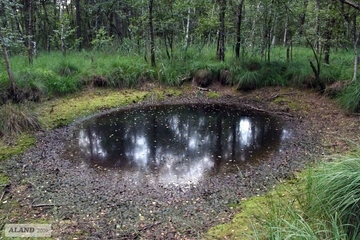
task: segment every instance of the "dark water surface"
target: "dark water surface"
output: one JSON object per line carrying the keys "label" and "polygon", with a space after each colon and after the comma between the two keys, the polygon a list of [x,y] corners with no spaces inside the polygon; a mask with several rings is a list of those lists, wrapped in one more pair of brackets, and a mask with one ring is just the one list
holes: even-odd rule
{"label": "dark water surface", "polygon": [[254,164],[274,151],[279,151],[281,141],[285,141],[290,134],[288,130],[282,128],[281,124],[274,118],[262,113],[250,111],[239,110],[235,106],[198,104],[196,105],[177,105],[149,106],[117,111],[109,114],[92,118],[81,123],[76,133],[77,148],[83,161],[92,166],[99,166],[116,169],[121,171],[154,175],[160,182],[175,183],[196,183],[205,176],[222,173],[238,171],[238,167],[244,164]]}

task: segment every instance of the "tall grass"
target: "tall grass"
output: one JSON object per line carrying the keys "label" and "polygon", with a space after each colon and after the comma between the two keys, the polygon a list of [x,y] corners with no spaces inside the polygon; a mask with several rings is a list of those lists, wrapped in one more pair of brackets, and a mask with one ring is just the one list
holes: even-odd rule
{"label": "tall grass", "polygon": [[359,80],[355,82],[353,82],[344,90],[342,94],[339,98],[339,101],[342,107],[347,110],[351,112],[356,112],[360,110],[360,82]]}
{"label": "tall grass", "polygon": [[286,194],[282,189],[280,194],[273,194],[268,196],[265,202],[266,207],[262,206],[264,210],[262,213],[263,220],[262,224],[254,225],[254,235],[250,238],[259,239],[309,239],[353,240],[360,239],[360,155],[354,155],[341,158],[334,162],[330,162],[324,163],[309,172],[308,176],[303,176],[303,182],[297,182],[298,189],[286,189]]}
{"label": "tall grass", "polygon": [[[240,89],[249,90],[266,86],[309,86],[308,81],[312,79],[313,74],[308,61],[313,60],[314,56],[310,49],[298,46],[294,47],[291,61],[286,62],[286,49],[282,47],[274,47],[271,51],[271,62],[263,61],[261,57],[250,53],[246,46],[242,50],[241,59],[235,59],[231,45],[227,49],[225,62],[216,61],[216,45],[191,45],[187,50],[175,45],[170,60],[162,47],[157,47],[157,65],[154,69],[146,60],[144,49],[140,50],[136,44],[127,43],[121,47],[110,46],[107,51],[87,51],[75,52],[69,51],[65,57],[59,52],[40,52],[38,57],[34,61],[33,65],[29,65],[27,58],[24,54],[11,57],[11,65],[20,88],[34,96],[31,100],[50,95],[51,96],[62,95],[75,92],[92,83],[93,79],[101,79],[105,83],[97,85],[112,87],[139,87],[146,81],[152,81],[167,85],[176,86],[182,84],[184,80],[191,79],[199,69],[209,69],[216,80],[222,70],[226,70],[230,73],[226,82]],[[349,80],[352,76],[353,55],[351,51],[339,50],[332,52],[330,66],[321,64],[321,80],[325,83],[330,83],[339,80]],[[357,85],[352,85],[344,92],[344,96],[341,100],[343,106],[352,111],[357,109],[359,99],[357,91]],[[4,65],[0,65],[0,91],[3,92],[10,88]]]}
{"label": "tall grass", "polygon": [[338,223],[342,225],[344,230],[351,239],[360,239],[360,156],[350,156],[340,161],[326,164],[318,168],[318,169],[312,177],[313,178],[309,187],[314,195],[310,200],[308,206],[309,212],[315,216],[325,217],[330,216],[337,219]]}
{"label": "tall grass", "polygon": [[0,109],[0,136],[12,136],[20,134],[27,131],[37,130],[41,128],[37,116],[32,112],[28,106],[16,104],[8,103],[1,106]]}

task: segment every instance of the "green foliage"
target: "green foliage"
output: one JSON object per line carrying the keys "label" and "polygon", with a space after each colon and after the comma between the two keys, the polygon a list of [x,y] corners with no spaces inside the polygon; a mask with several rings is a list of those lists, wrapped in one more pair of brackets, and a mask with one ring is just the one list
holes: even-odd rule
{"label": "green foliage", "polygon": [[152,80],[153,75],[153,71],[144,61],[139,61],[135,58],[130,58],[128,59],[124,58],[120,58],[110,64],[109,72],[105,75],[109,82],[111,86],[118,87],[126,87],[131,88],[139,85],[139,80],[143,81]]}
{"label": "green foliage", "polygon": [[234,80],[238,90],[253,90],[257,88],[261,87],[262,83],[261,82],[261,73],[258,71],[254,71],[246,70],[234,78]]}
{"label": "green foliage", "polygon": [[92,45],[94,50],[103,50],[111,45],[114,37],[112,36],[108,36],[108,34],[105,28],[106,27],[101,27],[100,29],[96,31],[95,36],[95,38],[91,41],[91,45]]}
{"label": "green foliage", "polygon": [[236,61],[230,65],[231,84],[236,85],[239,90],[253,90],[253,89],[265,86],[284,86],[289,85],[288,77],[286,76],[288,64],[279,61],[269,62],[264,62],[257,60],[249,60],[245,61]]}
{"label": "green foliage", "polygon": [[360,81],[355,81],[357,82],[352,82],[344,91],[339,98],[340,103],[343,108],[351,112],[356,112],[360,110]]}
{"label": "green foliage", "polygon": [[317,170],[312,177],[309,187],[313,195],[308,202],[308,211],[315,216],[326,219],[330,216],[336,220],[338,225],[342,225],[344,230],[348,235],[349,239],[360,239],[360,158],[359,154],[354,156],[350,156],[335,162],[325,164],[317,169]]}
{"label": "green foliage", "polygon": [[301,86],[305,83],[307,78],[312,75],[311,69],[308,66],[301,62],[295,61],[297,62],[293,62],[289,63],[284,74],[284,79],[285,79],[293,86]]}
{"label": "green foliage", "polygon": [[285,181],[278,185],[271,191],[265,195],[253,197],[242,202],[239,208],[241,209],[240,213],[236,214],[231,222],[216,226],[206,233],[206,238],[211,239],[221,239],[225,238],[234,239],[269,239],[278,240],[283,239],[346,240],[352,240],[359,239],[360,235],[360,156],[358,152],[352,155],[338,158],[333,162],[324,162],[314,167],[308,169],[299,174],[293,179]]}
{"label": "green foliage", "polygon": [[75,64],[71,62],[66,59],[62,59],[55,67],[55,71],[58,75],[68,77],[68,76],[72,76],[79,72],[79,69],[76,64]]}
{"label": "green foliage", "polygon": [[70,50],[72,49],[76,49],[78,46],[80,39],[76,39],[75,36],[75,32],[77,27],[71,25],[71,20],[69,15],[65,13],[64,12],[61,20],[60,18],[60,21],[56,23],[57,27],[57,28],[53,30],[53,34],[54,33],[51,37],[51,42],[59,49],[61,49],[62,41],[65,45],[65,48]]}
{"label": "green foliage", "polygon": [[8,103],[1,106],[0,117],[0,135],[5,136],[12,136],[21,134],[27,131],[31,131],[41,129],[40,124],[36,115],[30,110],[28,106],[16,104]]}

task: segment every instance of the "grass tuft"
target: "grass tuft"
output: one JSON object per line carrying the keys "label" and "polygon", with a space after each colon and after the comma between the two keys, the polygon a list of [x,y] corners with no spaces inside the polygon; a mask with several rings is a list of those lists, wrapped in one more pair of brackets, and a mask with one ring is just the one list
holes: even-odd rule
{"label": "grass tuft", "polygon": [[358,112],[360,109],[360,81],[355,81],[357,82],[353,82],[350,84],[348,86],[344,91],[339,98],[339,101],[342,107],[347,110],[351,112]]}
{"label": "grass tuft", "polygon": [[326,219],[329,215],[332,219],[337,221],[338,225],[341,225],[350,238],[351,239],[360,239],[360,156],[350,156],[336,162],[327,163],[320,167],[317,170],[312,177],[311,185],[309,187],[313,195],[308,204],[309,212],[314,215]]}
{"label": "grass tuft", "polygon": [[21,134],[27,131],[31,131],[41,129],[40,124],[37,117],[34,113],[30,111],[28,107],[18,104],[7,103],[7,104],[1,106],[0,117],[0,134],[3,136],[13,136]]}

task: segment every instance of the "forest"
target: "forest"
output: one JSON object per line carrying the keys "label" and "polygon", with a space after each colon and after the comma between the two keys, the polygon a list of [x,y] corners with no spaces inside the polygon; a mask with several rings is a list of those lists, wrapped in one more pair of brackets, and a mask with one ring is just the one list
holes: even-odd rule
{"label": "forest", "polygon": [[[356,112],[359,102],[357,78],[359,31],[357,21],[359,6],[356,2],[343,0],[321,1],[284,1],[280,0],[252,1],[120,1],[28,1],[2,1],[0,38],[2,46],[3,63],[0,78],[2,92],[9,95],[15,95],[16,87],[23,88],[21,95],[25,95],[29,98],[37,98],[44,93],[64,93],[74,91],[80,88],[77,80],[71,79],[74,75],[86,82],[94,81],[100,84],[131,86],[145,80],[164,82],[171,85],[178,85],[194,76],[197,70],[206,68],[217,76],[223,71],[222,81],[244,89],[272,85],[305,85],[316,88],[323,92],[327,86],[333,84],[329,89],[330,95],[342,95],[341,102],[345,109]],[[49,83],[46,79],[53,73],[60,82]],[[99,62],[103,62],[107,69],[107,74],[99,72]],[[58,60],[50,66],[43,66],[42,62],[49,62],[52,58]],[[2,96],[3,101],[11,96]],[[128,64],[123,60],[126,55]],[[91,74],[86,68],[92,68]]]}
{"label": "forest", "polygon": [[[0,0],[0,222],[1,238],[8,223],[52,223],[53,238],[103,239],[360,239],[359,148],[360,77],[359,73],[360,1],[347,0],[78,0]],[[192,165],[181,165],[179,172],[186,176],[200,165],[212,170],[211,156],[219,157],[216,167],[237,168],[236,173],[207,179],[199,185],[186,188],[166,186],[168,178],[156,187],[152,181],[144,183],[139,180],[140,171],[123,181],[123,173],[70,160],[81,155],[68,144],[76,142],[81,143],[92,162],[102,162],[106,154],[111,155],[109,167],[128,165],[135,169],[137,164],[144,163],[144,156],[170,155],[175,159],[184,157],[181,145],[195,146]],[[266,137],[279,140],[272,153],[268,144],[264,153],[269,161],[246,169],[231,160],[233,154],[247,158],[259,149],[256,145]],[[161,103],[179,105],[207,103],[218,108],[214,115],[196,116],[205,109],[180,109],[198,121],[192,122],[170,109],[153,111]],[[264,126],[255,126],[257,117],[251,116],[239,122],[227,122],[232,109],[257,112],[266,117]],[[77,127],[98,114],[103,117],[117,109],[127,109],[114,120],[98,120],[96,127],[80,130],[76,137]],[[118,157],[124,153],[135,158],[122,164]],[[249,140],[244,144],[237,139],[238,135]],[[164,171],[170,175],[173,169],[163,166]],[[121,132],[125,135],[121,138],[110,138]],[[153,112],[147,121],[144,112]],[[94,149],[101,153],[94,159]],[[201,151],[209,153],[206,161]],[[247,128],[252,130],[244,133],[238,131]],[[181,164],[174,159],[169,165]]]}

